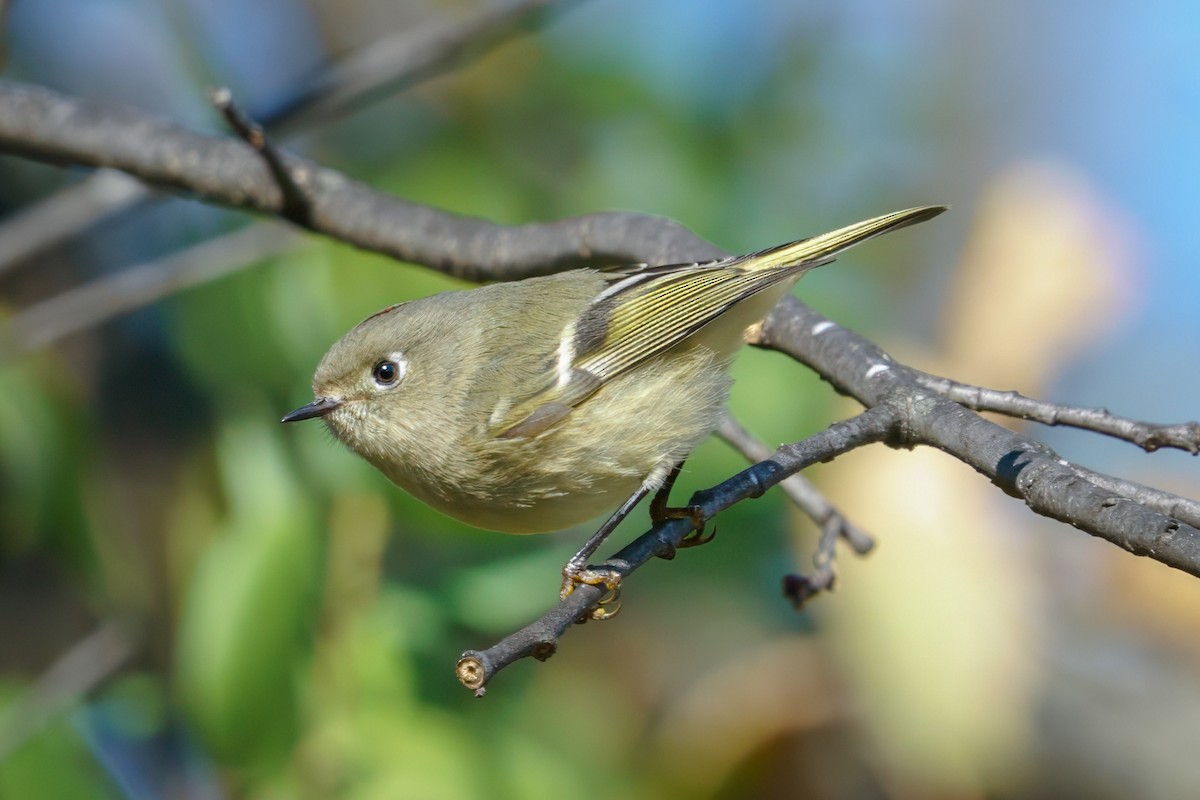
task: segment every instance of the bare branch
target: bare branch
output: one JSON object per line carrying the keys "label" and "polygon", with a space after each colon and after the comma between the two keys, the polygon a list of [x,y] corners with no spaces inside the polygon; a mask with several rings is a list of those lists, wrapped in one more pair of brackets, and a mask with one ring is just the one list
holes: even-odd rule
{"label": "bare branch", "polygon": [[0,274],[7,272],[53,244],[63,241],[99,219],[118,210],[130,207],[137,201],[152,195],[140,181],[118,171],[103,169],[96,172],[0,222]]}
{"label": "bare branch", "polygon": [[163,258],[132,267],[55,296],[18,313],[9,322],[7,334],[11,339],[0,348],[0,355],[12,350],[27,351],[45,346],[65,336],[157,301],[174,292],[204,283],[243,268],[296,245],[301,237],[279,224],[253,224],[235,232],[213,239]]}
{"label": "bare branch", "polygon": [[793,298],[785,297],[760,328],[755,344],[784,352],[812,367],[841,392],[851,395],[868,407],[890,402],[903,420],[898,446],[925,444],[939,448],[982,473],[1005,492],[1024,501],[1034,512],[1065,522],[1128,550],[1200,577],[1200,529],[1101,486],[1044,445],[987,420],[956,402],[928,392],[907,367],[895,362],[872,343],[830,321]]}
{"label": "bare branch", "polygon": [[[345,242],[474,281],[523,278],[586,264],[614,264],[641,261],[700,260],[720,257],[726,254],[670,220],[629,213],[604,213],[553,222],[508,227],[415,204],[378,192],[337,172],[291,156],[283,156],[291,175],[309,188],[312,204],[309,228]],[[190,193],[219,204],[278,216],[283,208],[283,197],[278,184],[257,153],[240,141],[202,135],[144,113],[71,98],[42,89],[0,81],[0,150],[47,162],[118,168],[154,185]]]}
{"label": "bare branch", "polygon": [[307,174],[302,170],[293,175],[285,162],[281,153],[267,136],[262,127],[249,118],[234,102],[230,90],[226,88],[217,88],[210,93],[210,102],[222,115],[228,124],[242,139],[259,153],[279,188],[282,198],[280,216],[302,227],[309,227],[310,201],[304,188],[300,183]]}
{"label": "bare branch", "polygon": [[[814,572],[809,574],[795,573],[786,575],[783,580],[783,593],[798,610],[819,593],[832,590],[836,580],[836,544],[839,539],[845,539],[859,556],[868,553],[874,546],[874,541],[867,533],[856,526],[833,505],[825,497],[812,483],[799,474],[794,474],[783,480],[779,486],[797,506],[817,524],[819,532],[818,542],[813,557]],[[715,433],[751,461],[767,460],[771,455],[770,449],[747,430],[728,412]]]}
{"label": "bare branch", "polygon": [[[523,0],[481,12],[478,16],[461,23],[440,23],[380,40],[332,66],[304,95],[262,120],[264,127],[284,137],[408,88],[452,69],[547,21],[552,14],[574,5],[578,0]],[[104,170],[26,210],[19,219],[0,225],[0,273],[57,242],[68,239],[108,216],[154,198],[150,188],[133,178]],[[7,8],[0,2],[0,13]]]}
{"label": "bare branch", "polygon": [[131,659],[141,646],[142,637],[139,631],[127,622],[110,620],[76,643],[44,671],[31,688],[0,712],[0,764],[23,744],[38,733],[56,717],[66,712],[84,697],[108,681]]}
{"label": "bare branch", "polygon": [[447,72],[515,37],[545,23],[551,14],[566,10],[579,0],[521,0],[481,11],[475,18],[460,22],[440,23],[386,37],[362,48],[331,67],[305,93],[265,122],[267,126],[283,134],[328,120],[403,91],[416,84]]}
{"label": "bare branch", "polygon": [[1176,424],[1158,424],[1134,420],[1115,415],[1103,408],[1086,408],[1064,405],[1033,399],[1014,391],[1000,391],[966,384],[915,370],[911,370],[913,378],[924,387],[975,411],[990,411],[1051,426],[1070,426],[1103,434],[1130,442],[1149,452],[1165,447],[1182,449],[1194,455],[1200,454],[1200,422],[1193,421]]}
{"label": "bare branch", "polygon": [[[1061,520],[1136,553],[1200,577],[1200,529],[1195,524],[1198,504],[1174,495],[1094,473],[1066,462],[1042,444],[994,424],[922,383],[921,374],[897,363],[866,340],[838,326],[789,297],[757,329],[757,344],[788,352],[869,410],[797,445],[788,446],[716,488],[692,498],[707,518],[742,498],[756,496],[807,465],[875,440],[900,448],[924,444],[942,449],[975,469],[1039,514]],[[721,257],[724,253],[671,221],[633,214],[600,214],[569,220],[509,228],[394,199],[314,164],[281,153],[278,161],[310,192],[310,228],[338,239],[473,280],[519,278],[584,264],[643,261],[666,263]],[[134,111],[114,109],[31,88],[0,82],[0,147],[44,160],[118,167],[149,181],[235,207],[278,215],[285,206],[280,184],[260,154],[239,141],[202,136]],[[541,620],[483,652],[467,652],[459,664],[460,681],[480,691],[497,671],[524,655],[549,656],[564,631],[593,608],[602,590],[583,586]],[[669,558],[693,526],[688,519],[657,526],[605,564],[626,575],[656,555]],[[1153,426],[1145,439],[1134,424],[1108,415],[1068,409],[1056,418],[1153,446],[1189,447],[1189,430],[1163,433],[1176,426]],[[795,598],[834,580],[827,556],[837,538],[833,524],[823,527],[817,576],[795,585]],[[1042,414],[1023,399],[980,390],[961,400]]]}
{"label": "bare branch", "polygon": [[1132,481],[1103,474],[1076,465],[1072,465],[1080,476],[1101,488],[1163,514],[1180,520],[1192,526],[1200,528],[1200,502]]}
{"label": "bare branch", "polygon": [[[896,419],[889,407],[879,406],[851,419],[835,423],[824,431],[800,442],[778,448],[771,459],[759,462],[715,487],[697,492],[688,504],[699,507],[705,521],[741,500],[757,497],[789,476],[817,462],[829,461],[839,455],[867,444],[883,441],[894,435]],[[582,585],[540,619],[483,651],[466,651],[458,661],[456,675],[462,684],[482,697],[488,682],[501,670],[515,661],[530,656],[544,660],[553,654],[562,635],[575,623],[585,618],[606,592],[602,587]],[[601,565],[615,570],[626,577],[654,557],[672,558],[683,539],[695,530],[692,519],[672,519],[653,527]]]}
{"label": "bare branch", "polygon": [[[1100,485],[1105,478],[1069,464],[1043,445],[993,423],[952,401],[927,392],[908,367],[898,364],[870,342],[828,320],[789,295],[755,331],[750,343],[782,351],[813,368],[840,391],[856,398],[869,409],[859,417],[826,430],[827,434],[844,425],[870,418],[873,435],[851,446],[879,440],[897,448],[925,444],[938,447],[984,474],[1008,494],[1021,498],[1034,512],[1061,520],[1123,548],[1200,577],[1200,529]],[[468,651],[459,662],[458,679],[478,693],[501,668],[526,655],[549,658],[566,628],[592,608],[603,591],[591,586],[585,598],[570,597],[544,618],[483,652]],[[653,555],[668,557],[691,525],[674,521],[658,526],[604,564],[626,574]],[[711,491],[719,494],[743,480],[757,489],[740,496],[755,496],[808,463],[789,460],[782,447],[773,460],[761,462]],[[788,576],[784,588],[797,603],[832,584],[834,572],[819,567],[813,577]],[[728,505],[708,506],[709,493],[699,492],[691,501],[704,509],[705,520]],[[835,536],[827,531],[818,553],[827,552]],[[640,560],[630,560],[629,549],[635,548]],[[1191,502],[1175,497],[1180,508]],[[730,504],[741,498],[732,491]],[[1160,491],[1158,501],[1172,496]],[[805,446],[819,436],[791,447]],[[763,468],[767,476],[754,475]]]}
{"label": "bare branch", "polygon": [[[832,529],[860,555],[866,555],[875,545],[873,538],[866,532],[855,525],[844,515],[809,481],[800,474],[787,477],[779,486],[798,508],[813,520],[821,530]],[[769,459],[771,450],[747,430],[730,414],[726,414],[716,432],[718,436],[732,446],[748,460],[754,462]]]}

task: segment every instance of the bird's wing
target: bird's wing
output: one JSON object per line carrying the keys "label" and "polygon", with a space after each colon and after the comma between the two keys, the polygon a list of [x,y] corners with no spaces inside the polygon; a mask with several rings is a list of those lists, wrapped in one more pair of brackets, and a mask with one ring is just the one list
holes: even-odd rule
{"label": "bird's wing", "polygon": [[573,322],[566,326],[544,384],[535,392],[494,416],[491,422],[492,434],[501,438],[536,436],[560,420],[601,386],[681,342],[743,300],[831,260],[842,250],[879,234],[932,218],[946,209],[940,206],[909,209],[882,216],[824,234],[746,255],[705,263],[631,268],[613,273],[609,283]]}

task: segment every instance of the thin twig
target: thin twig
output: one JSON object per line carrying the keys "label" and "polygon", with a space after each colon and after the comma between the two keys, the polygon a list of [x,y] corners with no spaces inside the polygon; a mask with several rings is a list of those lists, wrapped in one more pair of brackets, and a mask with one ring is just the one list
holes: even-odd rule
{"label": "thin twig", "polygon": [[[832,528],[840,538],[844,539],[858,555],[865,555],[875,547],[875,540],[865,531],[857,526],[836,508],[813,483],[802,475],[798,474],[787,477],[779,486],[800,510],[812,519],[821,530]],[[726,414],[716,432],[718,436],[732,446],[748,460],[754,462],[770,458],[771,452],[766,445],[751,434],[730,414]]]}
{"label": "thin twig", "polygon": [[1141,505],[1200,529],[1200,502],[1136,482],[1093,471],[1078,465],[1073,465],[1074,469],[1088,481],[1116,495],[1132,500]]}
{"label": "thin twig", "polygon": [[[874,541],[866,532],[853,525],[814,485],[800,474],[794,474],[782,481],[780,486],[793,502],[817,524],[819,532],[818,542],[813,555],[814,571],[808,574],[791,573],[783,577],[783,593],[798,611],[813,597],[823,592],[833,590],[836,580],[836,544],[839,539],[845,539],[859,555],[864,555],[874,547]],[[716,431],[717,435],[743,454],[748,460],[759,461],[770,457],[770,450],[743,427],[731,414],[727,413]]]}
{"label": "thin twig", "polygon": [[[310,171],[311,229],[330,237],[407,262],[423,264],[470,281],[514,279],[555,272],[571,266],[712,259],[728,255],[672,221],[634,213],[604,213],[553,222],[509,227],[408,202],[348,179],[344,174],[295,158],[290,165]],[[238,141],[203,135],[134,110],[68,97],[43,89],[0,81],[0,150],[54,163],[117,167],[154,185],[192,193],[210,202],[278,216],[284,206],[281,189],[261,157]]]}
{"label": "thin twig", "polygon": [[67,335],[103,322],[159,300],[174,292],[208,282],[296,246],[301,237],[277,222],[251,225],[160,259],[141,264],[62,293],[17,313],[9,322],[9,340],[0,349],[0,353],[33,350],[47,345]]}
{"label": "thin twig", "polygon": [[[890,408],[882,406],[867,411],[851,419],[838,422],[821,432],[800,442],[779,448],[770,459],[759,462],[715,487],[698,492],[689,500],[689,506],[700,507],[704,522],[742,499],[760,497],[766,490],[813,463],[831,460],[839,455],[867,444],[882,441],[892,435],[895,418]],[[482,697],[489,681],[506,666],[530,655],[543,661],[553,654],[562,635],[594,609],[605,591],[602,587],[582,585],[538,620],[483,651],[466,651],[458,661],[456,675],[462,684]],[[626,577],[654,557],[672,558],[683,539],[695,531],[693,519],[671,519],[652,528],[602,564]]]}
{"label": "thin twig", "polygon": [[911,369],[915,381],[924,387],[973,410],[994,412],[1051,426],[1070,426],[1099,433],[1130,442],[1149,452],[1162,448],[1175,448],[1184,450],[1194,455],[1200,454],[1200,422],[1192,421],[1176,424],[1158,424],[1135,420],[1115,415],[1103,408],[1088,408],[1064,405],[1030,398],[1014,391],[1001,391],[967,384]]}
{"label": "thin twig", "polygon": [[870,408],[890,402],[903,420],[897,440],[889,443],[899,446],[928,445],[942,450],[983,474],[1005,492],[1024,501],[1036,513],[1060,520],[1130,551],[1200,578],[1200,528],[1099,485],[1043,444],[991,422],[958,403],[931,392],[919,383],[911,369],[894,361],[875,345],[829,320],[793,298],[785,297],[758,329],[752,344],[782,351],[807,364],[837,388]]}
{"label": "thin twig", "polygon": [[272,130],[284,134],[330,120],[392,95],[398,94],[416,84],[445,73],[548,21],[551,15],[566,10],[580,0],[522,0],[485,9],[472,18],[461,22],[437,23],[385,37],[363,47],[328,68],[307,91],[263,122]]}
{"label": "thin twig", "polygon": [[34,255],[82,230],[96,220],[117,210],[130,207],[134,201],[151,196],[142,182],[119,171],[102,169],[32,205],[21,210],[0,223],[0,275],[26,262]]}
{"label": "thin twig", "polygon": [[[284,138],[328,119],[403,90],[459,66],[549,19],[556,6],[566,8],[578,0],[526,0],[482,12],[476,17],[458,24],[435,23],[417,30],[384,39],[332,66],[328,72],[297,100],[260,119],[262,126]],[[104,170],[24,211],[19,229],[0,224],[0,273],[59,242],[71,238],[106,217],[154,198],[152,189],[132,176]],[[95,193],[96,202],[84,204]]]}
{"label": "thin twig", "polygon": [[210,103],[221,113],[227,124],[263,158],[282,195],[282,202],[279,215],[304,228],[310,227],[311,201],[301,182],[306,180],[307,173],[301,166],[293,169],[267,136],[262,127],[249,118],[233,101],[232,94],[228,88],[221,87],[210,91]]}

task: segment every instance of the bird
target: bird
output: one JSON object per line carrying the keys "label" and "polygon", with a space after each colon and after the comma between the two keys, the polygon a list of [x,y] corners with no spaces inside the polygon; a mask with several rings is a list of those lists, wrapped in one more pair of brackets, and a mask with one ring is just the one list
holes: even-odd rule
{"label": "bird", "polygon": [[882,215],[823,234],[744,255],[697,263],[582,269],[442,293],[386,307],[366,318],[334,343],[321,360],[311,381],[315,400],[283,416],[283,423],[319,418],[339,440],[411,495],[449,516],[476,527],[508,533],[535,533],[567,528],[618,508],[563,568],[563,597],[580,583],[603,584],[614,597],[621,577],[611,569],[586,569],[587,559],[639,502],[652,492],[651,520],[694,514],[694,510],[669,508],[666,497],[685,458],[720,424],[732,383],[728,368],[747,327],[761,320],[805,271],[830,262],[845,249],[881,234],[934,218],[947,207],[922,206]]}

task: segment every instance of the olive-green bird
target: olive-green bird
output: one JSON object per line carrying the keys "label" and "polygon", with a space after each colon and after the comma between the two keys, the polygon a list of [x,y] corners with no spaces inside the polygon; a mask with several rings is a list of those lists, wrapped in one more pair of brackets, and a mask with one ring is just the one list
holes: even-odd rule
{"label": "olive-green bird", "polygon": [[[477,527],[513,533],[546,532],[584,522],[620,504],[618,510],[567,565],[565,592],[577,581],[615,583],[612,575],[583,572],[584,564],[603,538],[642,498],[672,481],[677,467],[721,421],[732,381],[726,370],[748,326],[762,319],[805,271],[833,260],[838,253],[871,237],[935,217],[946,207],[930,206],[896,212],[761,252],[704,263],[605,270],[584,269],[436,295],[392,306],[367,318],[336,342],[320,362],[312,382],[315,400],[283,417],[284,423],[321,416],[334,435],[410,494],[448,515]],[[653,504],[654,515],[663,516],[665,493]]]}

